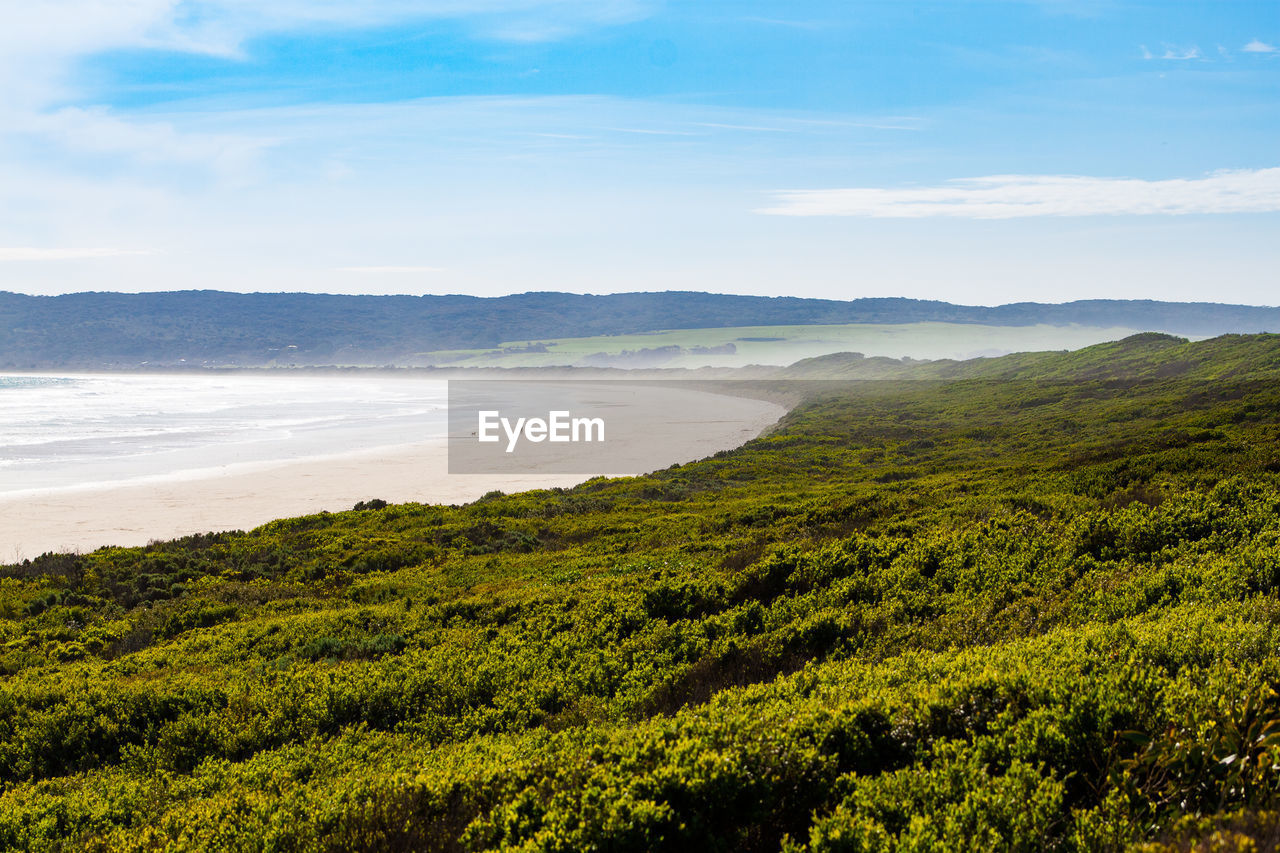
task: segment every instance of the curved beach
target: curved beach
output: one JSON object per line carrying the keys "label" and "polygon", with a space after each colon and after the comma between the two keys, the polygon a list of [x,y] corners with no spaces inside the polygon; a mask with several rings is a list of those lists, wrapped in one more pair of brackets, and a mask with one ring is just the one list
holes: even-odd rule
{"label": "curved beach", "polygon": [[[379,498],[390,502],[465,503],[495,489],[507,492],[574,485],[593,476],[635,472],[637,459],[622,458],[591,475],[518,471],[495,474],[449,474],[446,440],[439,435],[424,441],[286,461],[242,463],[120,482],[0,493],[0,564],[33,557],[48,551],[87,552],[103,546],[134,546],[204,532],[252,528],[278,518],[349,509],[359,501]],[[659,442],[661,459],[650,449],[643,461],[649,471],[697,459],[743,444],[777,421],[786,409],[775,402],[692,390],[679,389],[679,428],[666,429]],[[660,429],[661,413],[654,413],[654,429]]]}

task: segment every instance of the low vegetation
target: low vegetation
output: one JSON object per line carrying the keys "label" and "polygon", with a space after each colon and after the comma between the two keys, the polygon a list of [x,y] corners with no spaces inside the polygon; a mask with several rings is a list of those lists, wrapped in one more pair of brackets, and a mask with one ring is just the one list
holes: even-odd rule
{"label": "low vegetation", "polygon": [[859,352],[896,359],[906,356],[916,359],[960,359],[1027,350],[1075,349],[1132,334],[1133,330],[1112,326],[990,325],[958,322],[922,322],[895,324],[861,322],[846,324],[779,325],[681,329],[625,335],[618,334],[508,342],[495,349],[456,351],[424,354],[435,363],[455,367],[617,367],[629,369],[663,368],[744,367],[755,365],[783,365],[836,352]]}
{"label": "low vegetation", "polygon": [[1183,851],[1271,849],[1280,831],[1280,337],[1228,337],[1195,344],[1144,336],[1071,354],[1009,357],[956,368],[932,381],[817,383],[778,429],[739,450],[643,477],[590,481],[574,489],[489,496],[464,508],[363,502],[354,511],[283,520],[259,528],[77,556],[49,555],[0,570],[0,849],[21,850],[744,850],[833,851],[944,849]]}

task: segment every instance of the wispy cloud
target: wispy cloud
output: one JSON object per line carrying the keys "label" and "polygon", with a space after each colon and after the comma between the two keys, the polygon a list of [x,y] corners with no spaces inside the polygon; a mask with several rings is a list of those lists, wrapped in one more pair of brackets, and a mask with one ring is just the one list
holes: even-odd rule
{"label": "wispy cloud", "polygon": [[134,250],[114,248],[47,248],[25,247],[0,247],[0,262],[13,261],[53,261],[82,260],[134,256],[142,256],[155,254],[148,250]]}
{"label": "wispy cloud", "polygon": [[1139,46],[1143,60],[1150,60],[1159,59],[1173,61],[1183,61],[1203,59],[1203,54],[1198,46],[1179,46],[1167,44],[1162,45],[1163,53],[1155,54],[1147,45],[1143,44]]}
{"label": "wispy cloud", "polygon": [[885,130],[919,131],[925,129],[929,123],[926,118],[914,116],[886,116],[879,118],[853,119],[796,119],[795,123],[801,126],[834,128],[839,127]]}
{"label": "wispy cloud", "polygon": [[397,265],[384,265],[380,266],[350,266],[337,268],[341,272],[371,274],[425,273],[435,273],[445,271],[443,267],[429,266]]}
{"label": "wispy cloud", "polygon": [[1199,59],[1203,56],[1198,46],[1181,47],[1169,45],[1165,45],[1165,51],[1160,57],[1165,60],[1182,61]]}
{"label": "wispy cloud", "polygon": [[[344,0],[128,0],[44,0],[0,17],[0,155],[12,150],[38,151],[46,161],[59,157],[81,174],[167,169],[166,176],[176,180],[210,176],[235,185],[254,180],[264,155],[281,143],[282,135],[213,133],[190,121],[184,129],[164,117],[143,119],[103,106],[66,106],[82,100],[76,84],[79,62],[104,52],[155,49],[243,59],[246,44],[266,34],[366,28],[446,19],[457,20],[479,39],[545,40],[640,19],[658,10],[664,0],[365,0],[355,3]],[[6,163],[3,172],[16,171]]]}
{"label": "wispy cloud", "polygon": [[642,19],[658,11],[665,0],[361,0],[128,0],[44,0],[5,11],[0,29],[0,121],[7,110],[40,110],[52,103],[75,101],[75,64],[84,57],[119,50],[155,49],[238,59],[246,58],[245,44],[263,35],[381,27],[446,19],[460,21],[477,37],[518,42],[545,41]]}
{"label": "wispy cloud", "polygon": [[535,0],[488,0],[480,3],[456,2],[450,4],[455,11],[447,17],[473,18],[476,31],[483,36],[499,40],[520,43],[550,42],[569,37],[588,29],[621,25],[643,19],[651,15],[660,4],[659,0]]}
{"label": "wispy cloud", "polygon": [[607,127],[601,129],[611,132],[652,136],[669,136],[688,137],[704,135],[706,134],[693,131],[651,128],[621,127]]}
{"label": "wispy cloud", "polygon": [[46,145],[57,146],[72,155],[89,156],[100,155],[117,156],[142,164],[179,164],[212,170],[224,176],[239,176],[247,171],[262,152],[278,142],[277,138],[178,130],[170,122],[127,120],[101,107],[67,107],[55,111],[13,119],[10,131],[39,139]]}
{"label": "wispy cloud", "polygon": [[365,0],[356,4],[347,0],[189,0],[179,3],[168,0],[132,0],[126,4],[103,0],[50,0],[29,5],[19,14],[6,16],[6,34],[0,36],[0,46],[27,54],[39,53],[73,55],[113,48],[151,47],[228,56],[238,56],[244,40],[264,33],[338,27],[371,27],[435,19],[472,19],[481,32],[499,38],[509,29],[513,39],[524,40],[534,28],[548,34],[564,34],[595,26],[605,26],[643,18],[660,7],[660,0]]}
{"label": "wispy cloud", "polygon": [[1280,211],[1280,168],[1222,171],[1200,178],[1148,181],[1139,179],[1044,175],[1001,175],[951,180],[937,187],[863,188],[782,191],[775,194],[777,205],[755,211],[764,214],[792,216],[851,216],[875,218],[918,218],[941,217],[984,219],[1057,216],[1218,214]]}
{"label": "wispy cloud", "polygon": [[1253,53],[1268,54],[1280,52],[1280,48],[1276,46],[1257,39],[1254,39],[1243,47],[1242,51],[1249,53]]}
{"label": "wispy cloud", "polygon": [[751,132],[786,133],[793,133],[798,132],[794,129],[761,125],[745,125],[714,122],[696,122],[697,126],[726,130],[733,130]]}

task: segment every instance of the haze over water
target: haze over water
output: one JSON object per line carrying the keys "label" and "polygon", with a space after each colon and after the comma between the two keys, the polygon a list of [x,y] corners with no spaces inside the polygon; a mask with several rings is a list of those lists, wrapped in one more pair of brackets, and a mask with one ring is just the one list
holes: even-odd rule
{"label": "haze over water", "polygon": [[0,494],[202,476],[229,470],[417,442],[445,436],[445,383],[437,380],[326,376],[272,377],[236,375],[133,375],[0,375]]}

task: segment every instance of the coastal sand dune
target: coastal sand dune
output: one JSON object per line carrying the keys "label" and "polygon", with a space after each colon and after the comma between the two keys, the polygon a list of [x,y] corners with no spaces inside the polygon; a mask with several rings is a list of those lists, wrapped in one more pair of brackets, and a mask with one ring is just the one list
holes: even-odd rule
{"label": "coastal sand dune", "polygon": [[[88,551],[107,545],[134,546],[196,533],[252,528],[278,518],[349,509],[358,501],[379,498],[390,502],[465,503],[496,489],[508,492],[575,485],[593,475],[513,471],[505,474],[450,474],[444,438],[290,462],[231,466],[182,479],[100,485],[0,495],[0,563],[30,558],[48,551]],[[680,427],[662,436],[663,458],[653,468],[690,461],[742,444],[776,421],[786,410],[773,402],[692,391],[680,391]],[[628,467],[621,463],[593,473],[598,474],[628,473]]]}

